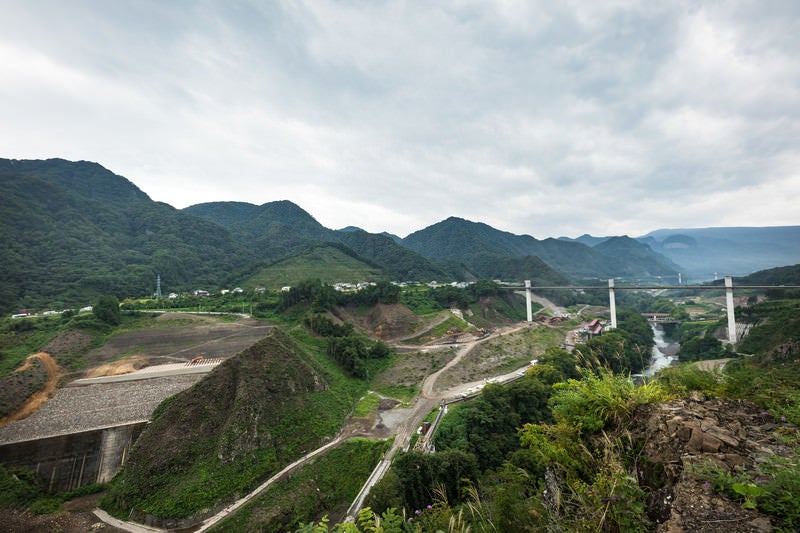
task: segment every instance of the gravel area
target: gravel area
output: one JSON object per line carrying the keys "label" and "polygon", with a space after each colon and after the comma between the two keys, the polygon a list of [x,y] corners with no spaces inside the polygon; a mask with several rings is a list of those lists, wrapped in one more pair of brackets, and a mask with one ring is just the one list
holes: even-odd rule
{"label": "gravel area", "polygon": [[125,424],[131,422],[149,420],[155,407],[167,397],[188,388],[204,376],[204,374],[188,374],[117,383],[105,383],[59,389],[55,396],[43,404],[39,410],[29,417],[9,424],[0,429],[0,444],[5,444],[85,431],[98,428]]}

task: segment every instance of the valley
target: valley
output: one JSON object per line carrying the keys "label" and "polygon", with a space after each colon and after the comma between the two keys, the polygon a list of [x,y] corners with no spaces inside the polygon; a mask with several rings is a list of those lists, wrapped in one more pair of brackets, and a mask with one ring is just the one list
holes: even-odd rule
{"label": "valley", "polygon": [[[388,361],[372,361],[367,381],[359,382],[334,376],[334,370],[325,359],[323,345],[295,325],[263,322],[254,318],[185,312],[129,313],[135,327],[125,326],[95,347],[75,342],[75,333],[64,333],[49,341],[49,346],[68,351],[67,346],[85,346],[83,370],[69,372],[73,386],[60,389],[36,414],[0,429],[0,439],[13,434],[17,440],[44,437],[46,432],[36,430],[48,416],[72,424],[49,432],[54,435],[77,431],[90,432],[97,428],[143,422],[162,400],[184,389],[186,393],[175,396],[184,408],[167,402],[158,409],[171,418],[159,429],[153,423],[124,454],[127,461],[139,464],[152,446],[163,449],[159,434],[170,435],[170,441],[177,445],[175,459],[185,457],[174,430],[206,419],[204,402],[196,403],[201,397],[222,399],[226,388],[251,397],[246,384],[204,386],[208,378],[239,375],[246,380],[261,374],[262,357],[253,348],[266,342],[301,342],[293,350],[316,377],[306,385],[313,394],[350,391],[330,405],[338,412],[316,436],[275,463],[272,459],[263,464],[274,464],[274,474],[267,478],[249,475],[240,487],[249,495],[245,501],[220,494],[211,511],[181,519],[158,521],[137,510],[133,520],[161,530],[190,527],[199,531],[227,531],[235,522],[240,527],[252,520],[266,520],[261,510],[272,505],[260,495],[290,490],[286,484],[295,474],[325,463],[328,451],[364,437],[387,445],[380,461],[372,463],[382,475],[392,478],[396,462],[412,453],[413,443],[431,438],[417,433],[423,422],[437,412],[440,404],[475,397],[470,402],[484,402],[485,390],[492,395],[532,385],[532,376],[543,376],[557,368],[552,365],[567,353],[556,349],[605,310],[600,306],[561,307],[542,297],[537,297],[545,320],[529,324],[505,320],[486,331],[470,323],[473,318],[485,320],[489,308],[499,304],[492,295],[471,306],[419,315],[400,304],[378,304],[371,306],[333,305],[322,316],[357,325],[358,331],[398,347]],[[355,493],[325,508],[326,514],[336,521],[358,514],[358,506],[348,510],[354,500],[370,507],[376,504],[374,498],[385,490],[386,481],[376,474],[360,496]],[[712,294],[707,301],[696,297],[686,305],[696,317],[710,318],[718,307]],[[236,439],[246,439],[229,449],[230,444],[208,444],[235,457],[252,448],[250,429]],[[179,367],[200,371],[202,365],[207,373],[157,378],[160,367],[180,372]],[[220,427],[252,424],[252,416],[259,411],[252,411],[238,422],[212,423],[213,417],[201,424]],[[231,373],[231,365],[247,353],[252,353],[248,369]],[[452,431],[446,415],[443,429],[434,436],[437,449]],[[75,523],[100,523],[85,512],[74,515]],[[305,379],[287,366],[294,391]],[[190,430],[199,442],[207,442],[215,433],[197,433],[198,428]],[[153,479],[155,465],[140,464],[146,479]],[[572,314],[570,318],[548,319],[553,310]],[[108,519],[116,527],[132,531],[139,527]],[[233,476],[235,471],[220,470],[218,475]],[[383,400],[373,404],[374,390]],[[455,413],[468,408],[453,404]],[[597,338],[611,340],[614,335],[610,333]],[[92,423],[81,422],[82,411]],[[180,484],[194,484],[190,477]],[[208,462],[199,455],[194,461]],[[620,318],[622,325],[626,320],[624,312]],[[194,401],[189,390],[196,390]],[[521,301],[523,295],[511,295]],[[532,366],[532,358],[541,363]],[[82,395],[69,399],[77,391]],[[351,408],[341,409],[350,401]],[[113,420],[103,418],[111,413]],[[142,393],[152,394],[147,400]]]}

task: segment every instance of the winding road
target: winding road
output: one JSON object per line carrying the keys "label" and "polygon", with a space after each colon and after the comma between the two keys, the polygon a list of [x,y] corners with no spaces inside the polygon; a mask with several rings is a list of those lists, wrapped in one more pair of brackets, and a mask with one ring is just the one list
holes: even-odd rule
{"label": "winding road", "polygon": [[[362,507],[365,499],[371,489],[383,476],[388,469],[395,454],[400,450],[408,451],[411,439],[427,414],[444,400],[459,397],[462,392],[483,383],[483,380],[449,389],[446,394],[434,392],[434,386],[439,376],[460,362],[479,344],[493,338],[513,333],[531,326],[526,323],[516,326],[500,330],[484,337],[464,343],[429,346],[429,348],[459,348],[456,356],[440,369],[426,377],[423,381],[420,394],[403,422],[398,425],[393,444],[376,467],[347,511],[347,519],[352,521]],[[340,444],[345,440],[341,434],[332,441],[298,459],[267,480],[253,491],[192,528],[183,529],[184,532],[200,533],[207,531],[256,497],[284,475],[318,455]],[[121,521],[98,509],[94,514],[113,527],[133,533],[155,533],[168,531],[132,522]]]}

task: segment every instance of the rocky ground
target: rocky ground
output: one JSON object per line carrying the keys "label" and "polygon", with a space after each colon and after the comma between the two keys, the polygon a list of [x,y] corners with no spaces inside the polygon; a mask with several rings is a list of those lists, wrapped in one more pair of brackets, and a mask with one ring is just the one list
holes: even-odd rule
{"label": "rocky ground", "polygon": [[771,418],[769,414],[747,402],[737,400],[709,399],[697,392],[691,397],[649,406],[637,415],[633,441],[645,442],[638,463],[640,484],[650,489],[649,515],[659,533],[698,532],[769,532],[779,525],[771,516],[742,508],[742,501],[736,501],[715,492],[698,469],[702,470],[702,465],[713,464],[730,473],[748,472],[757,480],[759,465],[774,455],[793,456],[793,449],[782,440],[780,436],[799,434],[796,427]]}
{"label": "rocky ground", "polygon": [[97,501],[101,495],[96,494],[77,498],[65,503],[62,512],[48,515],[34,515],[28,512],[22,512],[6,509],[0,509],[0,530],[10,533],[40,533],[45,532],[78,533],[95,532],[112,533],[123,532],[123,530],[111,526],[103,522],[92,513],[97,506]]}

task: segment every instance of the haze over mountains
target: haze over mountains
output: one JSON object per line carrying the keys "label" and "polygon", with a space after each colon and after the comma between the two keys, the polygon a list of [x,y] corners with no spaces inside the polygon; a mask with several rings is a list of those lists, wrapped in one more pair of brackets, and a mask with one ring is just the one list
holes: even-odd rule
{"label": "haze over mountains", "polygon": [[601,284],[610,277],[626,280],[658,280],[675,284],[680,271],[684,280],[711,280],[716,272],[721,275],[742,275],[761,269],[800,263],[800,226],[760,228],[662,229],[634,239],[627,236],[536,239],[528,235],[517,235],[453,216],[402,238],[390,235],[368,233],[354,226],[339,230],[326,229],[298,205],[286,200],[257,205],[241,202],[216,202],[200,204],[181,210],[152,200],[134,184],[95,163],[81,161],[0,159],[0,248],[4,262],[0,278],[0,307],[5,313],[22,308],[59,308],[89,304],[100,295],[143,296],[152,294],[157,274],[171,291],[224,287],[277,279],[269,274],[280,268],[291,284],[291,274],[310,262],[324,262],[331,275],[352,277],[322,281],[357,281],[362,274],[385,280],[448,281],[488,278],[519,282],[530,278],[535,285],[564,284],[577,281]]}

